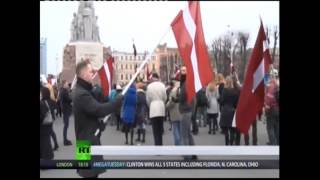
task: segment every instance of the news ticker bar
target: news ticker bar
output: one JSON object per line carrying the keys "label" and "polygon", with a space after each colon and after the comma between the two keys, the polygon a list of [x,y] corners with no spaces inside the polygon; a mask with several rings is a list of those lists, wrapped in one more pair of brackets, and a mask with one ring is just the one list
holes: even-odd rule
{"label": "news ticker bar", "polygon": [[90,146],[91,150],[90,155],[107,155],[111,156],[126,155],[137,155],[141,156],[141,155],[145,156],[154,155],[194,155],[192,154],[199,155],[213,155],[217,156],[222,155],[238,155],[236,156],[243,155],[279,155],[279,146],[200,146],[195,146]]}
{"label": "news ticker bar", "polygon": [[164,169],[279,169],[279,160],[188,160],[126,160],[115,160],[93,161],[88,161],[66,160],[40,160],[40,169],[102,169]]}

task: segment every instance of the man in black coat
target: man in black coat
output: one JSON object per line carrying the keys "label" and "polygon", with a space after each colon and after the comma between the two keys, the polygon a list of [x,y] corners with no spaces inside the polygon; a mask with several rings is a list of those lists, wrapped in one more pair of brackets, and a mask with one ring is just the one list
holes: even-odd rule
{"label": "man in black coat", "polygon": [[71,115],[72,111],[72,107],[71,104],[72,100],[70,96],[69,88],[68,83],[67,81],[63,80],[63,86],[61,90],[60,97],[61,101],[61,105],[63,117],[64,126],[63,131],[63,137],[64,145],[72,145],[71,141],[67,139],[67,132],[69,125],[69,119]]}
{"label": "man in black coat", "polygon": [[[83,62],[78,63],[76,67],[77,83],[73,92],[73,108],[75,123],[75,128],[76,140],[85,140],[89,141],[93,145],[100,145],[100,139],[101,131],[96,137],[95,133],[98,128],[103,128],[104,124],[99,121],[99,118],[104,117],[111,113],[115,112],[116,110],[121,108],[123,96],[118,96],[114,102],[102,103],[98,102],[94,97],[92,93],[92,81],[93,71],[92,67],[90,63],[86,61],[81,61]],[[101,169],[88,170],[84,169],[78,169],[78,174],[83,177],[99,177],[97,176],[107,170]],[[100,161],[103,160],[103,156],[92,156],[90,160],[96,160]]]}

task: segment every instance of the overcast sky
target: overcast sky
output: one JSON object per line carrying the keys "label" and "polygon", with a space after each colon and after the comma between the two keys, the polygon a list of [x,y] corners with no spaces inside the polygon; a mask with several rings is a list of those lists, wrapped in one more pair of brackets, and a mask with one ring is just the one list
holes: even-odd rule
{"label": "overcast sky", "polygon": [[[143,52],[146,50],[150,52],[155,48],[162,36],[161,44],[166,43],[171,47],[177,47],[172,30],[170,28],[171,23],[179,11],[187,7],[187,2],[149,2],[140,2],[136,1],[132,2],[112,2],[94,2],[95,14],[98,18],[98,23],[101,41],[106,47],[110,46],[112,50],[132,52],[132,39],[134,39],[138,52]],[[248,47],[253,47],[260,24],[259,14],[262,18],[264,25],[272,27],[279,26],[279,2],[266,1],[262,2],[257,1],[231,2],[222,1],[220,2],[200,2],[202,21],[206,43],[210,45],[212,41],[227,32],[230,24],[230,31],[244,31],[250,33]],[[56,74],[57,69],[61,72],[62,66],[63,47],[70,41],[70,30],[73,13],[78,11],[79,2],[75,1],[40,1],[40,37],[47,38],[47,73]],[[58,58],[58,67],[57,64],[57,56]]]}

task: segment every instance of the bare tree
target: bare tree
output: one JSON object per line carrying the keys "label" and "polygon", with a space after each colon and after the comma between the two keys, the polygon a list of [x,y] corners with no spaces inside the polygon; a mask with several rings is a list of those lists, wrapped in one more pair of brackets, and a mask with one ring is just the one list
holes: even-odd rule
{"label": "bare tree", "polygon": [[243,32],[239,32],[238,35],[239,44],[240,54],[239,72],[239,80],[242,82],[244,79],[245,74],[246,70],[247,62],[248,62],[247,53],[247,45],[249,37],[249,33]]}
{"label": "bare tree", "polygon": [[221,65],[220,61],[221,47],[221,40],[220,38],[218,39],[213,40],[211,45],[213,58],[212,61],[213,59],[212,65],[213,63],[218,73],[221,73]]}

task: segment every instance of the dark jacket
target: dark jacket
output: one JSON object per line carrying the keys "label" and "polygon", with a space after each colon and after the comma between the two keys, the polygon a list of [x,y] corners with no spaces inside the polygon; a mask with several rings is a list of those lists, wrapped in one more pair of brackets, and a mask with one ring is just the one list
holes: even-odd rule
{"label": "dark jacket", "polygon": [[54,106],[54,102],[50,99],[45,100],[48,102],[49,108],[47,106],[45,103],[44,99],[40,101],[40,159],[53,159],[54,157],[53,148],[52,150],[51,140],[52,124],[43,124],[44,119],[48,111],[50,110],[53,120],[55,119]]}
{"label": "dark jacket", "polygon": [[48,108],[45,103],[45,100],[41,100],[40,103],[40,125],[42,125],[44,119],[47,112],[50,108],[50,110],[53,120],[55,120],[55,115],[54,111],[55,107],[55,102],[53,100],[49,99],[46,100],[49,106],[49,108],[48,110]]}
{"label": "dark jacket", "polygon": [[137,103],[136,116],[136,120],[137,124],[142,124],[144,121],[146,117],[148,108],[147,105],[145,92],[141,89],[138,89],[137,92]]}
{"label": "dark jacket", "polygon": [[[100,145],[100,136],[95,136],[96,131],[100,125],[99,118],[104,117],[109,114],[113,112],[118,108],[120,108],[122,100],[118,99],[114,102],[106,103],[99,103],[94,97],[92,93],[92,85],[78,77],[77,83],[75,88],[73,91],[73,107],[75,124],[75,128],[76,140],[87,140],[93,145]],[[85,177],[91,177],[100,174],[106,171],[101,169],[89,170],[79,169],[78,172],[80,176]],[[92,156],[91,159],[94,160],[103,160],[103,156]]]}
{"label": "dark jacket", "polygon": [[92,92],[97,101],[101,103],[104,102],[108,102],[105,100],[105,96],[104,98],[103,93],[101,87],[100,87],[97,85],[93,87]]}
{"label": "dark jacket", "polygon": [[[112,100],[112,102],[114,102],[116,98],[120,95],[123,96],[121,94],[122,90],[117,90],[116,92],[115,99]],[[117,110],[116,108],[115,115],[120,117],[121,113],[121,108],[118,108]]]}
{"label": "dark jacket", "polygon": [[230,89],[231,88],[224,88],[221,99],[221,113],[220,126],[223,127],[232,127],[232,123],[235,111],[236,106],[237,106],[239,95],[239,90],[238,90],[234,88]]}
{"label": "dark jacket", "polygon": [[62,111],[64,113],[66,113],[70,114],[72,112],[72,108],[71,104],[72,100],[70,96],[69,90],[65,88],[61,88],[60,98]]}
{"label": "dark jacket", "polygon": [[[218,91],[220,96],[218,99],[219,106],[220,105],[221,105],[221,96],[223,92],[224,87],[224,83],[220,83],[218,87]],[[221,106],[220,106],[220,110],[221,110]]]}
{"label": "dark jacket", "polygon": [[186,87],[185,83],[181,83],[181,88],[178,89],[179,103],[179,109],[180,113],[187,113],[192,112],[193,108],[194,100],[194,98],[191,103],[188,103],[187,98],[187,94]]}

